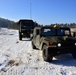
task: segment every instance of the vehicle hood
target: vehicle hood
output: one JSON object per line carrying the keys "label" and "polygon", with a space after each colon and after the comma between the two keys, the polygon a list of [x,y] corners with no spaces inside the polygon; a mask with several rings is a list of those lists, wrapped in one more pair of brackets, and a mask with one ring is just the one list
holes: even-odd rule
{"label": "vehicle hood", "polygon": [[45,37],[44,40],[49,41],[50,43],[50,41],[58,43],[59,42],[69,42],[67,41],[72,42],[76,42],[76,39],[74,37],[64,36],[54,36],[56,37],[52,36],[54,37]]}

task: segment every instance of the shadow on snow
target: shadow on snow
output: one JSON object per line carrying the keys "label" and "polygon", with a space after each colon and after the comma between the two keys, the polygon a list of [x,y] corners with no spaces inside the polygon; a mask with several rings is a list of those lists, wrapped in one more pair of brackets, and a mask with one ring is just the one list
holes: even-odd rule
{"label": "shadow on snow", "polygon": [[76,66],[76,59],[73,58],[71,54],[61,54],[63,55],[56,56],[54,60],[52,62],[48,62],[56,65],[57,65],[70,66]]}

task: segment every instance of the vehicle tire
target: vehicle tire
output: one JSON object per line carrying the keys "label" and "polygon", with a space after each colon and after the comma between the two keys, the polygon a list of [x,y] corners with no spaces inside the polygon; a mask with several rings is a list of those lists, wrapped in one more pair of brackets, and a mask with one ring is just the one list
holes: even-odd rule
{"label": "vehicle tire", "polygon": [[32,48],[35,49],[36,49],[36,47],[33,43],[32,41]]}
{"label": "vehicle tire", "polygon": [[49,53],[48,49],[46,45],[44,45],[43,48],[42,52],[43,50],[42,54],[43,52],[43,57],[44,61],[49,62],[51,62],[53,58],[53,56],[50,56]]}
{"label": "vehicle tire", "polygon": [[20,32],[19,33],[19,40],[22,40],[22,36]]}
{"label": "vehicle tire", "polygon": [[72,53],[73,58],[76,59],[76,53]]}

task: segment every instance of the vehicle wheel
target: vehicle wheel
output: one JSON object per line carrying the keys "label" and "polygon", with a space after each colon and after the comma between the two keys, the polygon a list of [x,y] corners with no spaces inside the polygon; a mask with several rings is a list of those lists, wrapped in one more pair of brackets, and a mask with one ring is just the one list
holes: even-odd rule
{"label": "vehicle wheel", "polygon": [[76,53],[72,53],[73,58],[76,59]]}
{"label": "vehicle wheel", "polygon": [[19,33],[19,40],[22,40],[22,36],[20,32]]}
{"label": "vehicle wheel", "polygon": [[51,62],[53,58],[53,57],[49,55],[49,53],[48,49],[46,45],[44,45],[43,47],[43,51],[42,54],[43,52],[43,57],[44,61]]}
{"label": "vehicle wheel", "polygon": [[36,47],[33,43],[32,41],[32,48],[35,49],[36,49]]}

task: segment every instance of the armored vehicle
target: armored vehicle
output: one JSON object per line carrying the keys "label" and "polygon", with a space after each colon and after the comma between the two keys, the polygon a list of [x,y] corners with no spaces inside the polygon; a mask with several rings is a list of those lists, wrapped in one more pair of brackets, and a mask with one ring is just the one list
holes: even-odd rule
{"label": "armored vehicle", "polygon": [[33,20],[30,20],[22,19],[20,20],[19,21],[19,40],[22,40],[23,37],[31,38],[32,36],[33,30],[35,26],[34,27],[34,23]]}
{"label": "armored vehicle", "polygon": [[47,26],[43,26],[45,27],[35,27],[34,29],[32,43],[32,48],[34,49],[38,48],[38,49],[42,50],[42,53],[44,61],[50,62],[49,61],[51,62],[52,61],[54,56],[56,56],[60,54],[69,53],[71,53],[74,59],[75,58],[76,60],[76,40],[72,35],[71,37],[71,33],[70,28],[66,27],[61,27],[57,26],[53,27],[49,26],[50,27]]}

